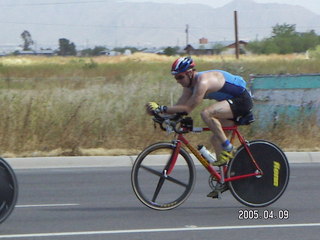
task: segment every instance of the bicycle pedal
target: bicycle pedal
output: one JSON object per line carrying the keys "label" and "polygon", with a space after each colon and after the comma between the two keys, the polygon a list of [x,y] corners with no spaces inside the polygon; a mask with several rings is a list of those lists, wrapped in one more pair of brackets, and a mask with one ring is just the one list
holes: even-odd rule
{"label": "bicycle pedal", "polygon": [[216,190],[215,190],[211,192],[207,195],[207,197],[215,199],[216,198],[217,199],[221,199],[222,197],[222,191]]}
{"label": "bicycle pedal", "polygon": [[216,198],[221,199],[222,193],[228,190],[228,186],[226,184],[222,184],[224,185],[218,186],[217,185],[216,190],[214,190],[207,195],[207,197]]}
{"label": "bicycle pedal", "polygon": [[208,194],[207,193],[207,197],[212,198],[218,198],[219,194],[218,191],[215,190],[213,191]]}

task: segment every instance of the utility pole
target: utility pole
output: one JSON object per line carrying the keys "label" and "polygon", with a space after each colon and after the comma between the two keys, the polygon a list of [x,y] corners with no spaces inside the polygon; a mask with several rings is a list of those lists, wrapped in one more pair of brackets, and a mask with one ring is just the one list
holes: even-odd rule
{"label": "utility pole", "polygon": [[235,49],[236,59],[239,59],[239,47],[238,32],[238,26],[237,11],[234,11],[234,19],[235,35]]}
{"label": "utility pole", "polygon": [[189,26],[187,23],[185,32],[186,34],[186,44],[187,54],[189,55],[188,45],[189,43]]}
{"label": "utility pole", "polygon": [[186,35],[186,47],[189,43],[189,26],[187,23],[186,27],[186,31],[185,29]]}

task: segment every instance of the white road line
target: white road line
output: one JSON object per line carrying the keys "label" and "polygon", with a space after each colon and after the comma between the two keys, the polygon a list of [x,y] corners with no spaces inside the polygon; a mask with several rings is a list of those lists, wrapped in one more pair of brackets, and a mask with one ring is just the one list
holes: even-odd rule
{"label": "white road line", "polygon": [[19,208],[27,208],[42,207],[57,207],[72,206],[77,206],[81,204],[73,203],[68,203],[66,204],[42,204],[26,205],[17,205],[14,207]]}
{"label": "white road line", "polygon": [[22,234],[18,234],[0,235],[0,239],[19,238],[52,237],[72,236],[89,235],[97,235],[120,234],[144,233],[170,232],[174,232],[195,231],[220,230],[250,229],[267,228],[286,228],[309,227],[320,227],[320,223],[302,223],[300,224],[287,224],[265,225],[254,225],[232,226],[225,226],[203,227],[195,227],[193,226],[189,228],[171,228],[149,229],[141,229],[125,230],[103,231],[94,231],[72,232],[68,232],[46,233],[40,233]]}

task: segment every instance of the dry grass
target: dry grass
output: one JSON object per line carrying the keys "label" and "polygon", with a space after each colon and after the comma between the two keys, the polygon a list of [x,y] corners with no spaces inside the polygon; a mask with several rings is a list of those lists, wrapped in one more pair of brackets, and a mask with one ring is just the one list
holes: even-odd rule
{"label": "dry grass", "polygon": [[[100,155],[114,154],[137,153],[148,144],[156,141],[172,139],[158,129],[154,130],[151,118],[145,115],[144,104],[148,101],[154,100],[166,105],[176,101],[180,94],[181,90],[169,74],[169,67],[175,58],[149,54],[135,54],[128,56],[86,58],[66,57],[8,57],[0,58],[0,109],[2,116],[0,123],[0,154],[6,156]],[[194,57],[200,71],[211,68],[224,69],[241,74],[248,78],[250,73],[279,73],[316,72],[320,62],[305,60],[303,56],[292,55],[288,56],[260,56],[242,57],[240,61],[235,61],[233,57]],[[319,150],[319,125],[314,121],[301,121],[299,126],[279,124],[275,129],[260,129],[256,124],[242,130],[249,139],[261,138],[274,141],[284,148],[301,150],[306,149]],[[190,134],[191,141],[195,144],[201,143],[208,144],[209,134]],[[202,125],[199,115],[200,109],[210,103],[206,101],[192,115],[197,125]]]}

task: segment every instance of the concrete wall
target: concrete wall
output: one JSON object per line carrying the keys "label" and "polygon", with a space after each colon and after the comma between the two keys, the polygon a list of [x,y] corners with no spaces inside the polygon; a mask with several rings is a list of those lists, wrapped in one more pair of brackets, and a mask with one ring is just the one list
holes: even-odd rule
{"label": "concrete wall", "polygon": [[254,99],[254,113],[257,121],[261,123],[269,124],[278,120],[282,117],[289,121],[300,120],[312,116],[316,116],[320,124],[320,74],[305,74],[303,75],[252,75],[250,81],[251,89]]}

